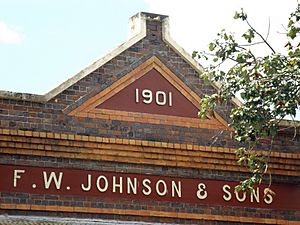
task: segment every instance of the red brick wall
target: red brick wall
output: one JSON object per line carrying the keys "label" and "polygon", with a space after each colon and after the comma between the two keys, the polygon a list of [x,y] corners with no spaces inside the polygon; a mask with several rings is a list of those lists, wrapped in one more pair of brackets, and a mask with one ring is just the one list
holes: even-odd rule
{"label": "red brick wall", "polygon": [[[235,164],[234,148],[239,147],[230,137],[230,131],[217,129],[210,127],[196,127],[157,123],[124,120],[120,118],[110,119],[100,118],[78,117],[68,113],[141,65],[147,60],[155,56],[183,82],[200,97],[215,92],[214,88],[205,85],[198,77],[198,72],[179,55],[163,42],[161,21],[148,20],[146,37],[76,83],[45,103],[4,98],[0,98],[0,164],[19,165],[26,165],[38,167],[67,168],[89,170],[147,174],[185,178],[217,179],[227,181],[238,181],[247,177],[246,173]],[[186,224],[193,223],[213,224],[256,223],[285,223],[300,220],[300,211],[295,211],[262,209],[242,207],[201,205],[182,203],[122,199],[117,200],[88,197],[49,195],[21,193],[0,193],[0,212],[15,215],[35,215],[117,219],[165,222]],[[299,167],[299,157],[300,135],[294,141],[290,141],[293,134],[285,132],[274,142],[271,165],[273,183],[300,185]],[[218,107],[217,113],[227,120],[231,105],[223,105]],[[259,150],[266,150],[270,147],[267,142],[259,146]]]}

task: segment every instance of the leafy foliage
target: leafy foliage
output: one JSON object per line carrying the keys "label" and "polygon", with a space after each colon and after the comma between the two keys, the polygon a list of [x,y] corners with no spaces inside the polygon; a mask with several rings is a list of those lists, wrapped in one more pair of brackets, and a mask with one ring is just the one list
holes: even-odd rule
{"label": "leafy foliage", "polygon": [[[268,165],[269,155],[260,155],[255,150],[255,146],[262,140],[267,139],[271,141],[275,138],[279,130],[279,122],[288,115],[295,117],[296,111],[300,104],[300,44],[298,41],[300,30],[300,4],[296,9],[290,16],[288,20],[287,31],[287,35],[286,54],[279,53],[274,50],[266,38],[254,29],[248,20],[247,14],[242,10],[234,14],[234,19],[239,19],[243,21],[247,24],[248,28],[241,36],[245,43],[240,43],[235,39],[234,35],[223,30],[217,34],[217,38],[208,45],[209,52],[194,52],[193,57],[207,60],[211,63],[200,76],[207,82],[216,82],[220,84],[220,88],[218,93],[203,98],[201,102],[201,110],[198,115],[204,118],[218,104],[228,101],[239,95],[243,104],[232,109],[230,116],[231,120],[230,126],[234,129],[234,138],[238,142],[245,146],[237,150],[236,154],[239,158],[238,163],[248,168],[251,174],[250,178],[241,182],[235,189],[244,191],[253,190],[254,186],[261,183],[263,176],[268,170]],[[264,57],[256,56],[253,51],[253,47],[258,44],[265,45],[269,48],[270,52]],[[224,66],[229,61],[234,64],[226,69]]]}

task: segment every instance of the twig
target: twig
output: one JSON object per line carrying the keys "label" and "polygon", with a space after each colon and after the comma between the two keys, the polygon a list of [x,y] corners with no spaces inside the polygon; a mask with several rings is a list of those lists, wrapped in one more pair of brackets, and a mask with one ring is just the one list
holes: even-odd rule
{"label": "twig", "polygon": [[268,19],[268,29],[267,34],[265,40],[268,40],[269,35],[270,31],[270,16]]}
{"label": "twig", "polygon": [[219,136],[223,134],[224,130],[223,130],[219,132],[219,134],[213,136],[212,138],[214,139],[212,143],[211,142],[211,146],[215,144],[219,137]]}
{"label": "twig", "polygon": [[269,170],[268,169],[268,164],[272,150],[274,140],[274,136],[272,136],[272,137],[269,150],[267,157],[268,157],[267,159],[266,166],[267,164],[266,169],[264,172],[264,175],[268,170],[269,174],[270,180],[269,183],[269,187],[268,185],[269,189],[272,183],[272,176]]}
{"label": "twig", "polygon": [[[256,58],[251,51],[252,50],[249,50],[243,47],[243,46],[247,46],[245,45],[237,45],[236,47],[244,50],[250,53],[250,54],[254,60],[255,62],[256,60]],[[263,41],[262,43],[264,43]]]}
{"label": "twig", "polygon": [[258,42],[246,44],[239,45],[239,46],[244,47],[252,46],[260,44],[263,44],[265,42],[263,41],[259,42]]}
{"label": "twig", "polygon": [[[288,32],[288,29],[282,24],[281,23],[282,28],[287,32]],[[284,34],[283,32],[282,34]],[[285,32],[285,34],[286,34],[286,33]]]}
{"label": "twig", "polygon": [[271,50],[275,55],[276,52],[272,47],[262,35],[254,29],[247,19],[246,20],[246,21],[248,25],[253,31],[254,32],[258,35],[260,36],[260,37],[263,41]]}
{"label": "twig", "polygon": [[294,129],[294,134],[292,140],[293,142],[295,138],[296,138],[297,134],[297,129],[296,124],[294,118],[294,116],[291,116],[294,126],[293,125]]}
{"label": "twig", "polygon": [[272,175],[270,171],[271,170],[268,170],[269,176],[269,183],[268,188],[270,188],[272,183]]}

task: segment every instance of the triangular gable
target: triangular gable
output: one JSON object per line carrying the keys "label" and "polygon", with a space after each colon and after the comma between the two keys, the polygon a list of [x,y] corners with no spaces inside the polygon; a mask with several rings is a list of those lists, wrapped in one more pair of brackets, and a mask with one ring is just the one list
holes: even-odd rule
{"label": "triangular gable", "polygon": [[[174,41],[170,35],[169,26],[169,17],[167,16],[142,12],[141,12],[129,18],[130,37],[127,41],[120,45],[115,49],[103,57],[97,60],[52,90],[47,93],[43,95],[32,94],[22,93],[18,93],[0,90],[0,98],[4,98],[37,102],[47,102],[53,99],[73,85],[82,79],[87,76],[98,68],[104,65],[115,57],[120,54],[125,50],[129,48],[143,39],[147,36],[146,25],[146,20],[156,20],[162,22],[162,38],[166,45],[175,51],[179,55],[191,66],[199,73],[203,73],[203,69],[199,63],[195,60],[181,47]],[[243,105],[237,98],[232,98],[232,102],[237,105]],[[220,84],[216,83],[211,83],[217,90],[220,86]],[[156,18],[152,18],[153,15]]]}
{"label": "triangular gable", "polygon": [[98,118],[116,120],[120,120],[141,122],[159,124],[167,124],[192,127],[196,127],[218,129],[224,129],[226,122],[216,114],[216,118],[209,118],[202,120],[197,117],[197,113],[199,109],[199,105],[200,97],[186,85],[154,55],[139,66],[107,88],[92,97],[78,107],[71,111],[68,115],[83,117]]}
{"label": "triangular gable", "polygon": [[194,104],[190,101],[176,88],[159,72],[154,68],[144,74],[143,76],[136,80],[108,99],[96,106],[96,109],[106,109],[147,113],[165,115],[187,117],[196,118],[199,110]]}

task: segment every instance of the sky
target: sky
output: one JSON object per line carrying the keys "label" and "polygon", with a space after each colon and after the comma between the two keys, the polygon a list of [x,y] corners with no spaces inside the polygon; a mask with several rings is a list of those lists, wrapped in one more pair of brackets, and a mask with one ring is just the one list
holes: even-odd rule
{"label": "sky", "polygon": [[[190,54],[194,50],[203,50],[207,48],[208,43],[214,39],[219,31],[224,28],[237,33],[246,29],[242,23],[233,19],[234,12],[242,8],[247,12],[250,21],[263,35],[267,34],[270,19],[270,30],[269,41],[277,51],[282,51],[286,41],[283,28],[287,23],[287,18],[296,6],[297,0],[225,0],[122,0],[0,0],[0,90],[38,94],[44,94],[51,90],[127,40],[128,36],[128,19],[132,16],[141,11],[163,14],[170,16],[170,29],[172,38]],[[270,53],[268,49],[260,46],[257,50],[261,55]]]}

